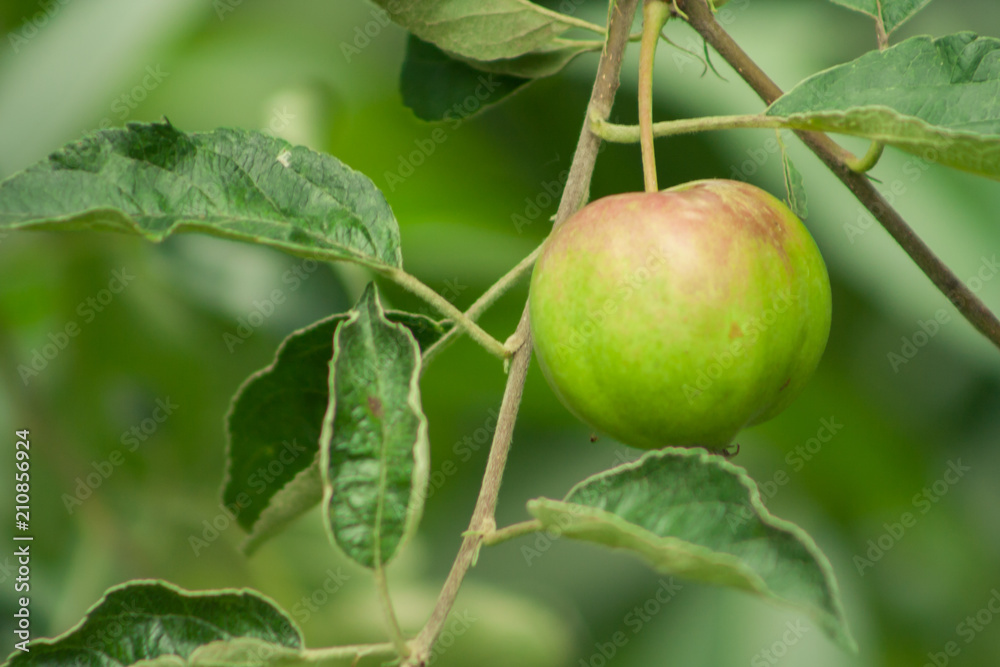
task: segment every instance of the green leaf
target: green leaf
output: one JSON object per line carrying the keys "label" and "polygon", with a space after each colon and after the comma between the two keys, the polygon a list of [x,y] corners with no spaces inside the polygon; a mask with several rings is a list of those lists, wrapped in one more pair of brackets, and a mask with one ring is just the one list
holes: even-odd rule
{"label": "green leaf", "polygon": [[174,232],[193,231],[272,246],[297,255],[324,260],[349,260],[375,267],[401,267],[398,225],[383,195],[368,178],[331,156],[321,154],[260,132],[231,129],[187,134],[166,123],[129,123],[127,127],[98,131],[60,149],[41,162],[0,183],[0,229],[105,230],[135,233],[157,243]]}
{"label": "green leaf", "polygon": [[388,12],[392,20],[421,39],[457,56],[483,61],[514,58],[530,53],[574,45],[574,40],[561,39],[561,35],[571,28],[582,27],[603,35],[603,28],[545,8],[527,0],[374,0],[377,4]]}
{"label": "green leaf", "polygon": [[[400,78],[400,89],[404,104],[412,110],[418,118],[428,121],[436,121],[448,119],[459,120],[500,101],[532,79],[483,72],[464,62],[453,58],[432,44],[422,41],[411,34],[408,39],[405,57]],[[468,99],[476,102],[471,109],[466,108],[464,104]]]}
{"label": "green leaf", "polygon": [[154,661],[163,665],[221,664],[219,660],[204,661],[198,658],[249,657],[252,649],[258,664],[268,664],[280,659],[294,659],[303,648],[302,636],[292,620],[271,601],[258,593],[245,589],[190,593],[163,581],[137,581],[109,589],[103,598],[89,610],[81,623],[59,637],[32,641],[28,652],[14,651],[7,664],[11,667],[56,666],[122,667],[145,661]]}
{"label": "green leaf", "polygon": [[382,309],[374,284],[370,284],[348,319],[336,329],[330,372],[330,402],[324,419],[320,445],[325,509],[331,541],[359,564],[372,568],[389,561],[403,542],[415,530],[421,514],[426,491],[429,462],[429,448],[426,419],[421,408],[418,382],[421,366],[418,344],[407,327],[390,322]]}
{"label": "green leaf", "polygon": [[831,0],[837,4],[864,13],[882,22],[886,34],[890,33],[928,4],[931,0]]}
{"label": "green leaf", "polygon": [[914,37],[884,51],[871,52],[850,63],[832,68],[806,79],[773,103],[766,115],[788,118],[790,128],[834,132],[864,137],[903,149],[925,159],[1000,180],[1000,53],[1000,40],[965,32],[940,38]]}
{"label": "green leaf", "polygon": [[783,178],[787,196],[786,203],[795,215],[804,221],[808,217],[807,196],[803,183],[803,179],[801,174],[794,165],[788,153],[780,133],[776,131],[777,140],[781,151]]}
{"label": "green leaf", "polygon": [[586,479],[571,490],[563,500],[538,499],[528,502],[528,510],[547,528],[575,538],[632,551],[660,570],[699,581],[733,587],[806,610],[841,645],[857,650],[848,629],[829,562],[808,535],[795,525],[772,516],[765,508],[755,483],[744,470],[702,449],[671,449],[650,452],[638,460]]}
{"label": "green leaf", "polygon": [[575,42],[570,44],[548,50],[529,53],[516,58],[487,61],[476,60],[464,58],[457,58],[478,70],[528,79],[536,79],[554,75],[561,71],[576,57],[586,52],[601,51],[601,42]]}
{"label": "green leaf", "polygon": [[515,58],[489,61],[483,61],[455,56],[411,34],[408,38],[406,52],[400,79],[400,88],[404,104],[423,120],[431,121],[463,119],[504,99],[532,80],[558,73],[575,57],[586,52],[600,49],[600,43],[579,42],[523,55]]}
{"label": "green leaf", "polygon": [[[250,533],[243,546],[247,553],[322,500],[318,458],[321,429],[329,398],[329,363],[333,355],[333,337],[338,325],[350,316],[346,313],[328,317],[289,335],[280,345],[271,364],[250,376],[235,394],[227,418],[228,433],[227,474],[223,489],[223,501],[237,517],[238,523]],[[388,310],[386,318],[407,328],[422,348],[430,347],[451,327],[450,323],[439,323],[423,315]]]}

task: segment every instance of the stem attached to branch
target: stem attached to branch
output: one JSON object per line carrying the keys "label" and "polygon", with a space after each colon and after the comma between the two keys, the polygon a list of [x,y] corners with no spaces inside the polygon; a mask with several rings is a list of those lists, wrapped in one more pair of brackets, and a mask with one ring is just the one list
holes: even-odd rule
{"label": "stem attached to branch", "polygon": [[535,519],[517,523],[491,532],[485,535],[483,539],[483,544],[489,546],[501,543],[514,538],[540,531],[544,528],[540,520]]}
{"label": "stem attached to branch", "polygon": [[646,192],[658,192],[658,187],[652,126],[653,111],[652,104],[653,75],[656,48],[658,44],[661,30],[670,16],[670,8],[665,0],[645,0],[643,10],[643,27],[640,50],[638,90],[638,107],[642,161],[645,187]]}
{"label": "stem attached to branch", "polygon": [[[715,130],[738,129],[748,128],[759,129],[785,128],[790,126],[788,119],[782,117],[754,114],[728,116],[708,117],[656,122],[651,125],[652,137],[661,137]],[[641,140],[641,126],[615,124],[596,118],[591,120],[592,131],[606,141],[618,143],[634,143]]]}
{"label": "stem attached to branch", "polygon": [[[403,667],[423,667],[429,658],[433,647],[441,633],[464,578],[486,535],[495,529],[495,510],[502,476],[511,441],[531,354],[530,324],[526,305],[513,339],[521,342],[511,356],[507,381],[481,489],[467,532],[429,620],[410,645],[412,655],[403,663]],[[590,131],[589,117],[608,118],[618,85],[621,63],[638,0],[618,0],[612,4],[608,30],[608,41],[603,49],[589,105],[555,221],[557,226],[586,202],[601,139]]]}
{"label": "stem attached to branch", "polygon": [[480,327],[453,304],[421,281],[401,269],[393,268],[379,269],[379,273],[421,298],[436,308],[443,314],[453,320],[457,326],[463,329],[478,343],[493,355],[501,359],[505,359],[509,356],[503,345]]}
{"label": "stem attached to branch", "polygon": [[392,657],[396,652],[396,647],[391,643],[379,643],[377,644],[367,644],[349,645],[326,648],[304,650],[299,657],[306,663],[325,663],[332,660],[354,658],[356,661],[369,656],[381,656]]}
{"label": "stem attached to branch", "polygon": [[[795,131],[800,138],[854,194],[897,242],[917,265],[973,326],[991,341],[996,347],[1000,348],[1000,321],[970,289],[944,264],[882,196],[866,177],[852,170],[843,160],[844,150],[823,133]],[[782,95],[782,91],[736,43],[715,20],[705,0],[676,0],[689,17],[689,23],[744,79],[766,104],[770,104]]]}
{"label": "stem attached to branch", "polygon": [[[533,267],[534,263],[541,251],[541,244],[531,254],[526,257],[495,283],[485,292],[466,310],[465,315],[470,321],[475,321],[520,279]],[[457,327],[450,330],[436,342],[423,351],[421,373],[425,369],[433,358],[454,341],[463,330]]]}
{"label": "stem attached to branch", "polygon": [[845,165],[857,173],[862,174],[872,169],[878,162],[884,150],[885,144],[878,141],[873,141],[870,145],[865,155],[857,159],[844,161]]}

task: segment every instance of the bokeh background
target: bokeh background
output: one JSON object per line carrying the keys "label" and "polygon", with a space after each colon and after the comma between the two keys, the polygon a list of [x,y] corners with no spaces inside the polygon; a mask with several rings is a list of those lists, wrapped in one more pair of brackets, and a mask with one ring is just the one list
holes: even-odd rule
{"label": "bokeh background", "polygon": [[[651,604],[663,578],[629,556],[563,540],[522,539],[483,551],[456,608],[465,618],[438,665],[741,665],[918,667],[928,664],[1000,665],[1000,619],[987,607],[1000,588],[1000,353],[977,334],[812,155],[786,136],[808,192],[808,224],[827,260],[834,287],[834,322],[827,354],[806,393],[779,418],[741,434],[738,462],[763,484],[773,513],[803,525],[832,560],[861,654],[846,656],[798,614],[731,591],[685,583],[667,605]],[[190,235],[155,246],[123,235],[22,233],[0,237],[0,433],[4,433],[3,471],[13,468],[13,430],[29,427],[32,436],[33,628],[39,636],[65,632],[108,587],[135,578],[163,578],[190,589],[250,586],[278,600],[299,621],[311,646],[384,638],[370,578],[332,552],[315,511],[248,560],[239,553],[240,529],[231,526],[197,554],[188,541],[218,516],[224,452],[223,414],[244,377],[266,364],[284,335],[353,303],[369,276],[353,266],[322,266],[297,283],[282,279],[302,261],[269,250]],[[0,177],[6,177],[92,129],[166,117],[184,131],[229,126],[263,129],[337,156],[382,186],[401,224],[405,266],[463,307],[543,239],[556,206],[544,193],[569,165],[597,59],[590,55],[478,116],[443,125],[445,138],[402,183],[386,179],[432,130],[403,106],[396,88],[406,34],[393,25],[372,29],[373,6],[359,0],[171,0],[3,0],[0,20]],[[505,383],[501,365],[464,339],[433,363],[422,383],[435,471],[454,470],[435,479],[418,536],[389,570],[403,624],[414,631],[423,623],[467,525],[487,453],[459,443],[484,443]],[[990,307],[1000,311],[1000,186],[932,165],[890,149],[873,173],[909,222]],[[588,429],[563,410],[533,364],[497,514],[501,525],[528,518],[523,503],[535,496],[561,497],[576,481],[638,453],[605,438],[592,443]],[[823,0],[754,0],[731,3],[728,29],[784,89],[813,72],[851,59],[876,46],[872,21]],[[699,178],[740,176],[783,197],[780,158],[763,149],[772,132],[743,130],[657,142],[661,186]],[[762,105],[717,57],[721,80],[683,52],[662,46],[656,70],[656,114],[659,119],[758,111]],[[969,30],[1000,36],[1000,6],[993,0],[937,0],[892,38]],[[598,161],[592,196],[642,189],[638,147],[608,145]],[[82,329],[37,376],[24,383],[17,369],[72,320]],[[229,349],[223,339],[276,288],[287,298],[246,341]],[[484,326],[502,340],[513,330],[527,292],[523,283],[483,318]],[[0,554],[0,623],[6,654],[14,599],[11,548]],[[635,51],[627,61],[614,118],[635,122]],[[121,462],[70,513],[63,497],[113,456]],[[98,313],[79,309],[123,269],[135,278]],[[11,474],[0,483],[2,522],[13,526]],[[679,24],[667,31],[680,46],[702,51],[694,32]],[[419,310],[423,306],[390,286],[382,286],[392,306]],[[587,1],[578,15],[603,23],[605,5]],[[600,650],[621,630],[628,639],[609,659]],[[150,421],[159,400],[176,406],[162,423]],[[889,362],[909,341],[917,352],[904,364]],[[132,450],[121,438],[136,426],[144,437]],[[818,448],[820,428],[833,422],[840,428]],[[902,533],[894,525],[906,511],[917,517]],[[636,625],[636,606],[656,610]],[[945,472],[958,463],[969,468],[959,478]],[[813,445],[807,459],[789,453]],[[954,641],[959,655],[941,653]]]}

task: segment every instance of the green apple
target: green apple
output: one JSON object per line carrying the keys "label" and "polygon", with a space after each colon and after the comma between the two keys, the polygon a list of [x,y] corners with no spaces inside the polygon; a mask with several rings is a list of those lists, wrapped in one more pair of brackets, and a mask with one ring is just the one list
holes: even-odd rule
{"label": "green apple", "polygon": [[703,446],[715,451],[726,447],[742,428],[775,417],[798,395],[818,364],[827,341],[831,319],[831,295],[827,271],[820,252],[804,225],[782,202],[755,186],[727,179],[692,182],[659,192],[612,195],[592,202],[559,226],[546,241],[531,278],[529,301],[532,334],[539,364],[552,389],[573,414],[599,431],[633,447],[650,449],[672,446]]}

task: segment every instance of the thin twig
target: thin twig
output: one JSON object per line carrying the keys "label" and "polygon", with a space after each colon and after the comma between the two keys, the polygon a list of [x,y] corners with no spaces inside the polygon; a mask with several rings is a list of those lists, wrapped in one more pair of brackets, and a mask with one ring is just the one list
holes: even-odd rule
{"label": "thin twig", "polygon": [[306,663],[323,662],[336,659],[357,658],[378,655],[392,656],[397,651],[392,643],[387,643],[349,645],[325,648],[304,650],[300,657]]}
{"label": "thin twig", "polygon": [[470,337],[492,354],[501,359],[506,359],[508,355],[502,344],[480,327],[449,301],[421,281],[401,269],[393,267],[378,269],[379,273],[427,302],[453,321],[468,333]]}
{"label": "thin twig", "polygon": [[[541,244],[496,282],[473,303],[465,312],[465,316],[471,321],[475,321],[533,267],[534,263],[541,251]],[[453,327],[438,340],[423,352],[422,357],[421,373],[425,370],[436,355],[452,343],[464,331],[458,327]]]}
{"label": "thin twig", "polygon": [[[945,265],[890,205],[865,176],[850,169],[842,158],[844,150],[823,133],[796,131],[797,135],[851,191],[898,243],[922,271],[976,329],[990,340],[996,347],[1000,348],[1000,321],[972,291]],[[770,104],[783,94],[781,89],[768,77],[715,20],[705,0],[676,0],[688,14],[690,24],[740,75],[766,104]]]}
{"label": "thin twig", "polygon": [[[494,515],[502,476],[511,441],[531,354],[530,324],[526,305],[513,339],[520,342],[511,356],[508,377],[481,489],[468,530],[428,622],[410,644],[411,655],[403,667],[423,667],[428,659],[457,596],[459,588],[481,545],[484,536],[495,529]],[[555,221],[556,226],[581,207],[588,197],[590,183],[601,140],[591,132],[589,119],[593,116],[607,119],[618,87],[621,63],[638,0],[616,0],[610,15],[608,30],[608,40],[602,53],[590,101]]]}
{"label": "thin twig", "polygon": [[[749,128],[754,129],[767,129],[791,127],[791,122],[788,118],[759,114],[706,117],[656,122],[652,124],[652,133],[655,138],[706,131]],[[599,119],[592,119],[592,130],[606,141],[618,143],[634,143],[640,140],[641,129],[639,125],[629,125],[615,124]]]}

